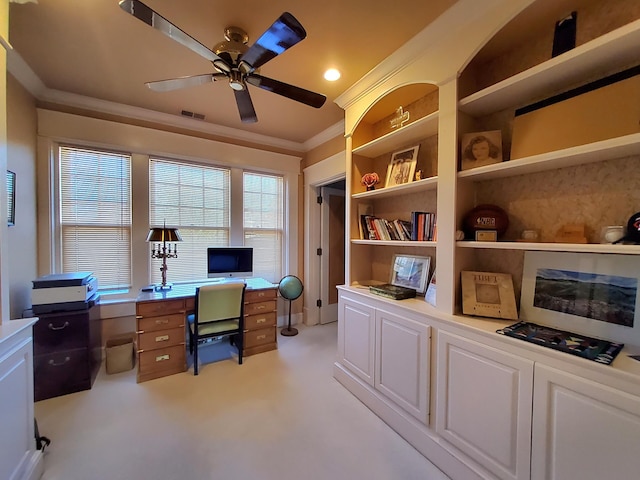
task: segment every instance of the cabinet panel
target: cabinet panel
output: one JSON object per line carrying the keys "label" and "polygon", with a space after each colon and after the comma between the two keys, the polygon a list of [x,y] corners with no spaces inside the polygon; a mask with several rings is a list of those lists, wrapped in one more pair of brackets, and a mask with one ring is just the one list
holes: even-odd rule
{"label": "cabinet panel", "polygon": [[389,312],[376,310],[377,346],[375,384],[375,388],[387,396],[425,424],[428,423],[429,376],[429,344],[430,328],[426,325],[411,320]]}
{"label": "cabinet panel", "polygon": [[341,296],[339,304],[339,328],[338,351],[341,362],[355,374],[372,386],[374,385],[374,359],[375,337],[375,318],[374,309],[366,305]]}
{"label": "cabinet panel", "polygon": [[441,331],[438,336],[436,430],[443,438],[481,464],[500,479],[528,479],[530,470],[531,400],[533,384],[533,362],[512,355],[480,343]]}
{"label": "cabinet panel", "polygon": [[544,366],[536,365],[533,412],[532,461],[532,479],[559,480],[573,478],[584,480],[608,478],[636,478],[640,469],[640,456],[637,449],[640,444],[640,397]]}

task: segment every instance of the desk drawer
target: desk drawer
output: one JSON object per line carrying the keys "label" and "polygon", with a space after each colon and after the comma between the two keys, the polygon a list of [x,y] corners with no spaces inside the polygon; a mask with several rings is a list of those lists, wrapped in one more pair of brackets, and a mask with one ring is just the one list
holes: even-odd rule
{"label": "desk drawer", "polygon": [[245,293],[245,303],[251,303],[274,299],[276,298],[276,289],[265,289],[263,290],[247,290]]}
{"label": "desk drawer", "polygon": [[276,324],[276,312],[262,313],[264,314],[249,315],[245,316],[244,325],[245,330],[254,330],[277,325]]}
{"label": "desk drawer", "polygon": [[186,348],[184,344],[171,346],[158,349],[139,352],[138,356],[139,362],[139,375],[143,375],[157,371],[172,370],[184,371],[186,364]]}
{"label": "desk drawer", "polygon": [[276,309],[276,300],[269,300],[271,301],[266,301],[255,303],[245,304],[244,308],[244,312],[245,316],[258,314],[270,312],[274,312]]}
{"label": "desk drawer", "polygon": [[244,348],[247,349],[261,345],[272,343],[276,342],[276,327],[274,326],[252,331],[245,331],[244,336]]}
{"label": "desk drawer", "polygon": [[185,315],[181,313],[180,314],[166,315],[162,316],[138,318],[137,328],[139,333],[142,333],[152,331],[165,330],[180,327],[184,328],[185,320]]}
{"label": "desk drawer", "polygon": [[185,313],[185,304],[183,299],[177,299],[173,300],[156,301],[137,303],[136,308],[136,314],[143,317],[163,315],[178,313]]}
{"label": "desk drawer", "polygon": [[184,327],[180,327],[176,328],[154,331],[143,333],[138,336],[138,350],[143,351],[177,345],[185,342],[185,332]]}

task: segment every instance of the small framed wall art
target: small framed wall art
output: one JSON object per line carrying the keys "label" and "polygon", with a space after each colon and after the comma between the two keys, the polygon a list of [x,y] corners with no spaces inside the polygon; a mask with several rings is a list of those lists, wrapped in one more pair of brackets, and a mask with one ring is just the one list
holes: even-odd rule
{"label": "small framed wall art", "polygon": [[7,212],[8,226],[15,226],[15,205],[16,193],[15,189],[16,185],[16,173],[7,170],[6,176],[7,194]]}
{"label": "small framed wall art", "polygon": [[389,187],[408,183],[412,181],[414,177],[416,168],[419,146],[419,145],[393,153],[387,171],[385,187]]}
{"label": "small framed wall art", "polygon": [[471,271],[461,271],[463,306],[463,314],[506,319],[518,319],[518,314],[516,304],[512,278],[511,274]]}

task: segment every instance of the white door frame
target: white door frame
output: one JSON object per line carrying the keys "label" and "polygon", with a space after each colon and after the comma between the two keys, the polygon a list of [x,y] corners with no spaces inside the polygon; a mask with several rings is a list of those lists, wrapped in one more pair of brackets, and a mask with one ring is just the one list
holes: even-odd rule
{"label": "white door frame", "polygon": [[316,305],[316,300],[321,298],[321,287],[320,276],[321,262],[316,253],[319,245],[321,221],[320,210],[317,205],[318,187],[346,178],[346,151],[342,151],[303,170],[304,176],[304,219],[304,313],[303,317],[305,325],[315,325],[320,323],[320,310]]}

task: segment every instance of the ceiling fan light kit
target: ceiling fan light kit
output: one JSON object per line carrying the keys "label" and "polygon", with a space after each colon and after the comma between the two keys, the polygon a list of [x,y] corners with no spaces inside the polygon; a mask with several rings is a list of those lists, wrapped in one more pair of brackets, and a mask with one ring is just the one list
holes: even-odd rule
{"label": "ceiling fan light kit", "polygon": [[243,123],[257,122],[257,116],[246,83],[315,108],[321,108],[327,99],[324,95],[259,75],[258,70],[261,66],[282,53],[305,38],[307,33],[296,18],[288,12],[284,12],[258,39],[251,47],[247,45],[249,38],[246,32],[238,27],[227,27],[224,32],[225,40],[210,49],[177,27],[139,0],[121,0],[119,4],[123,10],[211,62],[216,72],[145,83],[153,91],[163,92],[213,82],[226,76],[234,92],[240,116]]}

